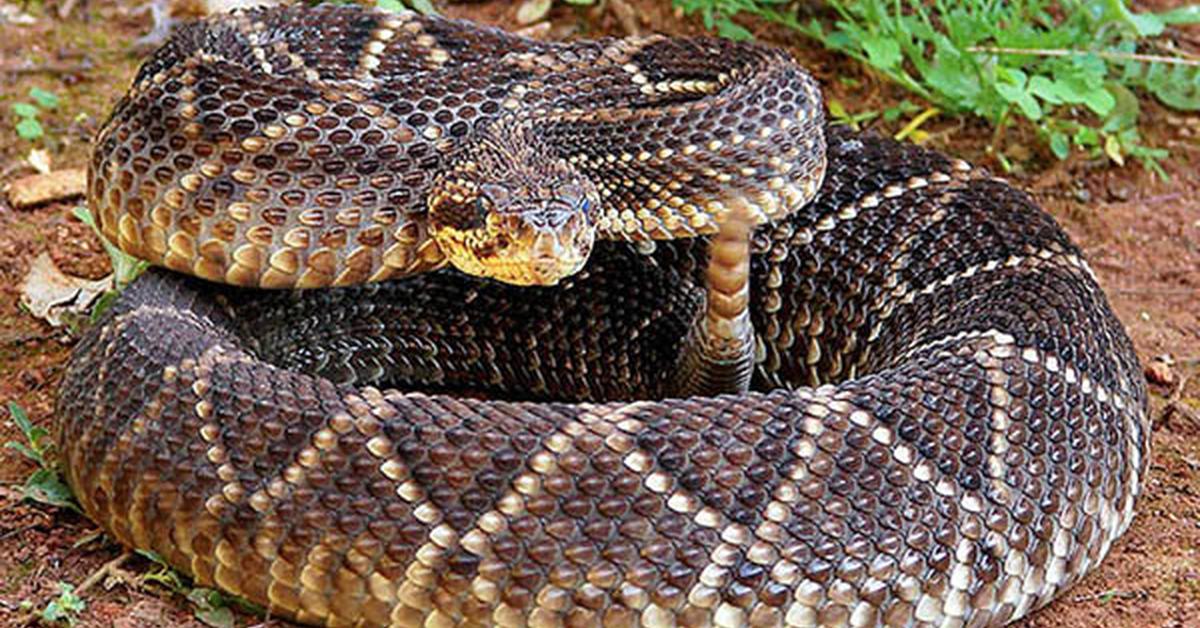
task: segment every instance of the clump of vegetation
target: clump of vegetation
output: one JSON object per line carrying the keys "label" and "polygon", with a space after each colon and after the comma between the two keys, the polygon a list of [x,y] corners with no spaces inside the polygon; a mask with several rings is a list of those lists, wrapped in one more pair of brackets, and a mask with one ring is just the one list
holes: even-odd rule
{"label": "clump of vegetation", "polygon": [[785,7],[793,0],[672,0],[672,4],[688,15],[699,14],[706,28],[717,32],[720,36],[738,40],[752,39],[752,33],[732,19],[735,15],[746,14],[776,22],[792,25],[796,24],[794,18],[784,12]]}
{"label": "clump of vegetation", "polygon": [[59,581],[58,585],[60,593],[54,600],[50,601],[40,614],[43,621],[53,624],[59,624],[74,625],[78,615],[86,609],[86,602],[76,593],[73,585]]}
{"label": "clump of vegetation", "polygon": [[14,125],[17,135],[22,139],[32,142],[43,141],[46,137],[46,132],[41,120],[42,115],[48,111],[56,109],[60,103],[58,96],[52,92],[37,88],[32,88],[28,95],[33,102],[15,102],[11,108],[16,120]]}
{"label": "clump of vegetation", "polygon": [[687,13],[700,13],[706,25],[727,37],[746,38],[751,34],[730,19],[739,14],[748,14],[783,24],[866,64],[944,113],[977,115],[987,120],[995,129],[991,148],[999,161],[1009,166],[999,146],[1003,131],[1015,121],[1030,123],[1055,156],[1063,160],[1075,149],[1122,164],[1131,157],[1164,177],[1158,161],[1168,156],[1165,150],[1144,145],[1138,131],[1139,92],[1147,93],[1168,107],[1186,111],[1200,110],[1200,60],[1180,54],[1159,38],[1169,26],[1200,22],[1200,5],[1159,13],[1134,13],[1120,0],[937,0],[931,3],[914,0],[827,1],[832,18],[803,21],[785,10],[786,0],[672,0]]}
{"label": "clump of vegetation", "polygon": [[37,468],[26,480],[22,487],[22,492],[25,499],[61,508],[80,510],[71,492],[52,462],[53,443],[48,432],[39,426],[33,425],[24,409],[10,400],[8,407],[11,418],[25,438],[25,442],[9,441],[5,443],[5,447],[15,450],[36,464]]}
{"label": "clump of vegetation", "polygon": [[99,297],[92,308],[90,319],[92,323],[96,322],[100,317],[116,300],[120,292],[134,280],[149,266],[148,262],[134,257],[121,250],[114,245],[101,233],[95,218],[85,206],[76,206],[73,211],[74,215],[82,222],[92,228],[98,237],[110,260],[113,271],[113,289],[109,290]]}
{"label": "clump of vegetation", "polygon": [[430,0],[376,0],[375,6],[381,9],[395,12],[408,9],[417,11],[425,15],[435,14],[436,10]]}
{"label": "clump of vegetation", "polygon": [[137,550],[138,554],[151,561],[154,565],[153,569],[141,576],[141,583],[155,583],[166,588],[173,593],[185,597],[193,608],[193,615],[201,622],[213,628],[231,628],[235,625],[234,606],[246,612],[259,616],[266,615],[265,609],[236,596],[231,596],[209,588],[191,586],[186,578],[169,565],[159,554],[149,551]]}

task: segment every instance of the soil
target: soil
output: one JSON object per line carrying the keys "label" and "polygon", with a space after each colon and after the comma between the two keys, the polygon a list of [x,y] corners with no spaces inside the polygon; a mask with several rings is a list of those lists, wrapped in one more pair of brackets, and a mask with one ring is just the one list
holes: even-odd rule
{"label": "soil", "polygon": [[[1163,181],[1134,164],[1123,166],[1079,158],[1057,163],[1020,128],[1003,137],[1006,154],[1019,156],[1007,178],[1032,192],[1081,245],[1152,376],[1153,460],[1136,521],[1098,570],[1021,626],[1030,627],[1152,626],[1171,627],[1200,626],[1200,375],[1200,169],[1200,118],[1167,110],[1143,100],[1143,135],[1149,144],[1170,148],[1173,157],[1163,164],[1170,180]],[[31,172],[24,159],[33,145],[15,136],[10,106],[36,86],[59,94],[62,104],[42,118],[55,168],[84,167],[90,137],[135,70],[139,58],[129,44],[148,30],[149,19],[112,0],[94,0],[76,5],[67,19],[58,17],[59,6],[72,0],[52,0],[25,7],[34,20],[25,26],[0,23],[0,186]],[[97,238],[70,213],[78,199],[18,212],[0,200],[0,401],[20,404],[37,425],[49,426],[56,387],[71,345],[69,335],[34,318],[19,306],[20,287],[31,259],[47,250],[66,274],[99,278],[110,270]],[[89,520],[69,511],[21,501],[21,485],[35,467],[11,448],[0,450],[0,625],[35,625],[33,613],[58,596],[60,582],[78,585],[122,553]],[[135,555],[81,595],[86,603],[77,626],[200,626],[195,606],[181,594],[140,578],[156,568]],[[824,84],[828,96],[852,104],[851,110],[880,110],[905,98],[902,92],[856,65],[780,28],[750,21],[744,23],[762,39],[790,47]],[[986,152],[992,130],[981,123],[937,116],[923,126],[931,145],[999,171],[1000,165]],[[537,34],[551,38],[625,33],[630,21],[617,18],[620,1],[610,1],[607,9],[574,8],[559,2]],[[665,0],[624,0],[644,18],[632,26],[671,34],[700,33],[700,23],[677,15]],[[449,6],[449,13],[516,29],[516,3],[496,1]],[[0,421],[0,442],[20,439],[13,423]],[[244,627],[264,621],[239,611],[235,623]],[[906,120],[875,127],[893,134]]]}

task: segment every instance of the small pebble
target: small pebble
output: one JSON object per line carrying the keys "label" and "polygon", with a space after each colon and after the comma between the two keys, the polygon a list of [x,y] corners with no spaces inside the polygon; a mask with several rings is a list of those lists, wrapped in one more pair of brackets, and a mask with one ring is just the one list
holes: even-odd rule
{"label": "small pebble", "polygon": [[1167,386],[1173,385],[1176,381],[1176,377],[1174,372],[1170,366],[1161,361],[1156,360],[1149,363],[1145,370],[1145,374],[1148,380],[1152,383]]}

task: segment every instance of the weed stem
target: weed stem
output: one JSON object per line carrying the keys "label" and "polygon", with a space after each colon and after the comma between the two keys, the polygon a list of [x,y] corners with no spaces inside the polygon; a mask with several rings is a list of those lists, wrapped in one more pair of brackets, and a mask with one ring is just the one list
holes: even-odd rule
{"label": "weed stem", "polygon": [[1069,49],[1042,49],[1032,48],[1028,49],[1018,48],[983,46],[970,46],[966,51],[977,53],[1028,55],[1033,56],[1054,57],[1083,56],[1093,54],[1101,58],[1111,60],[1136,61],[1200,67],[1200,60],[1160,55],[1106,51],[1079,50]]}

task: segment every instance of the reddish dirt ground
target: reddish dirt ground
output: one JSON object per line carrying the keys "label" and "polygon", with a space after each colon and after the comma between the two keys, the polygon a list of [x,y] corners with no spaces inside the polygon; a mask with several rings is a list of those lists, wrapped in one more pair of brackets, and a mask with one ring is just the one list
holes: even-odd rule
{"label": "reddish dirt ground", "polygon": [[[1036,151],[1008,178],[1033,192],[1082,246],[1147,366],[1164,355],[1174,384],[1153,383],[1153,461],[1137,520],[1100,569],[1022,625],[1028,627],[1142,626],[1169,627],[1200,626],[1200,422],[1200,268],[1200,175],[1195,166],[1200,147],[1200,117],[1180,115],[1147,103],[1143,112],[1144,135],[1151,144],[1169,147],[1174,155],[1164,164],[1171,180],[1161,182],[1134,165],[1122,167],[1076,159],[1054,164]],[[22,161],[32,145],[15,137],[10,106],[36,85],[61,95],[63,106],[44,117],[56,168],[84,166],[88,139],[116,96],[127,84],[138,62],[128,43],[146,31],[148,19],[110,0],[93,0],[60,20],[55,2],[29,9],[37,19],[25,26],[3,25],[0,57],[0,186],[31,170]],[[28,315],[19,305],[20,286],[33,257],[48,250],[65,273],[95,277],[107,273],[107,262],[94,235],[69,214],[74,201],[17,212],[0,197],[0,400],[18,402],[38,425],[49,425],[56,386],[71,345],[65,334]],[[21,484],[34,468],[11,449],[0,450],[0,625],[36,625],[27,608],[41,609],[56,596],[58,581],[78,585],[121,552],[97,534],[96,526],[76,514],[19,501]],[[83,595],[87,605],[78,626],[200,626],[184,597],[136,579],[154,568],[142,558],[133,558]],[[780,29],[747,23],[763,39],[791,47],[824,83],[829,95],[862,109],[882,109],[905,96],[856,66]],[[984,150],[991,130],[979,124],[937,117],[925,125],[932,145],[996,169]],[[612,3],[603,11],[556,7],[541,35],[554,37],[625,33],[630,21],[619,19]],[[698,24],[675,15],[666,1],[625,1],[643,14],[639,28],[675,34],[699,32]],[[515,2],[490,2],[449,7],[448,13],[515,28]],[[19,438],[12,424],[0,422],[0,442]],[[1018,147],[1029,138],[1015,130],[1005,144]],[[248,615],[237,615],[237,626],[263,622]],[[895,132],[903,121],[880,131]]]}

